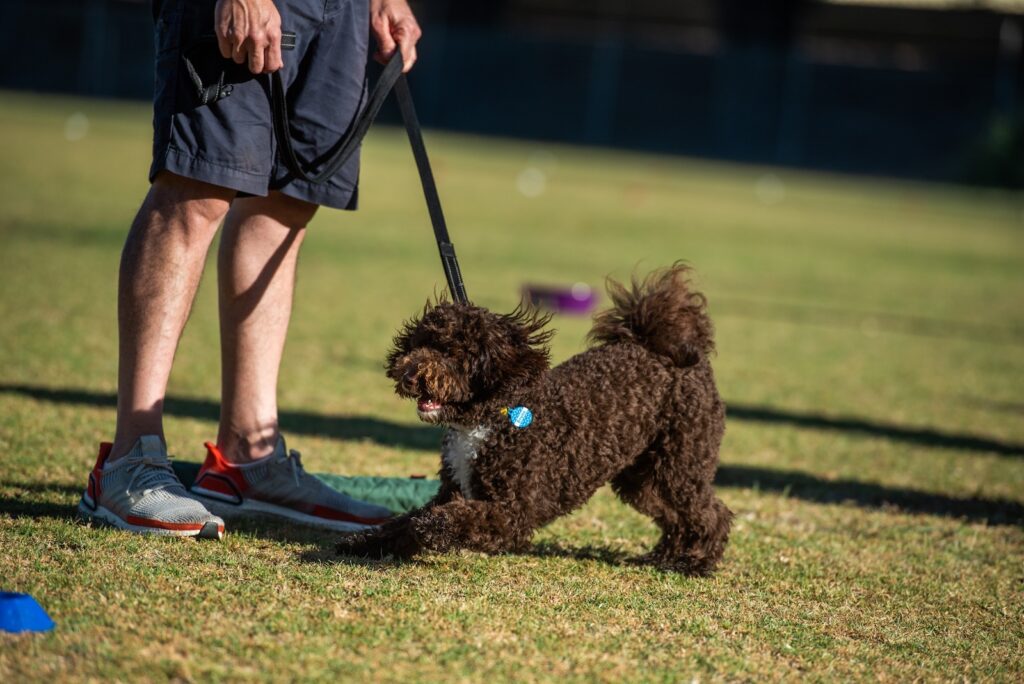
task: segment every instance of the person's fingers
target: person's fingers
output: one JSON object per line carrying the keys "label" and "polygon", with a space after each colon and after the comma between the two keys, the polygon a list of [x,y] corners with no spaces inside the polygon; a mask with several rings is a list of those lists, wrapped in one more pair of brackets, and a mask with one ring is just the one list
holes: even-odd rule
{"label": "person's fingers", "polygon": [[256,74],[261,74],[264,70],[266,52],[270,45],[268,32],[259,26],[254,26],[250,30],[246,45],[246,49],[248,53],[248,60],[251,73]]}
{"label": "person's fingers", "polygon": [[403,63],[403,73],[408,73],[412,68],[417,59],[417,52],[415,46],[402,47]]}
{"label": "person's fingers", "polygon": [[421,36],[421,31],[415,20],[410,17],[405,19],[397,26],[396,32],[396,37],[402,53],[403,63],[403,72],[407,73],[413,66],[417,58],[416,44]]}
{"label": "person's fingers", "polygon": [[228,36],[226,31],[219,30],[215,33],[217,34],[218,47],[223,58],[228,59],[232,58],[234,51],[234,46]]}
{"label": "person's fingers", "polygon": [[271,73],[280,69],[283,67],[283,60],[281,48],[281,34],[279,29],[271,29],[267,35],[269,43],[265,53],[264,70],[267,73]]}
{"label": "person's fingers", "polygon": [[268,47],[264,52],[264,58],[263,73],[269,74],[280,70],[283,66],[283,61],[279,49],[275,52],[272,47]]}
{"label": "person's fingers", "polygon": [[232,58],[235,51],[235,44],[232,38],[233,28],[233,24],[230,14],[219,3],[215,10],[216,14],[215,21],[216,28],[215,32],[218,44],[219,50],[223,58],[228,59]]}
{"label": "person's fingers", "polygon": [[245,38],[243,35],[238,32],[232,32],[231,37],[233,48],[231,58],[238,64],[244,64],[247,60],[247,50]]}
{"label": "person's fingers", "polygon": [[384,63],[389,59],[395,50],[396,44],[391,32],[391,23],[386,15],[376,15],[371,22],[371,25],[378,47],[375,57],[379,62]]}
{"label": "person's fingers", "polygon": [[259,74],[263,72],[264,66],[266,47],[260,46],[251,41],[248,48],[249,71],[254,74]]}

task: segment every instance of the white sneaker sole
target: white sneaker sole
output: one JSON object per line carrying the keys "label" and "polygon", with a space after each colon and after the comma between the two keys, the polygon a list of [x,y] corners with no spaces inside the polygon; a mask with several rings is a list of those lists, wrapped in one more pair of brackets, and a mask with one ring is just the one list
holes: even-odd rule
{"label": "white sneaker sole", "polygon": [[91,509],[84,501],[80,501],[78,508],[78,514],[83,519],[98,525],[107,526],[140,534],[160,536],[191,537],[219,540],[223,539],[223,532],[215,521],[208,521],[198,530],[175,530],[135,525],[129,523],[102,506],[97,506],[95,510]]}
{"label": "white sneaker sole", "polygon": [[285,507],[250,499],[243,500],[240,504],[228,503],[218,499],[215,493],[200,487],[194,487],[189,490],[191,495],[213,513],[224,519],[252,518],[258,516],[282,519],[312,527],[337,531],[359,531],[371,529],[378,525],[374,525],[345,521],[331,520],[307,514]]}

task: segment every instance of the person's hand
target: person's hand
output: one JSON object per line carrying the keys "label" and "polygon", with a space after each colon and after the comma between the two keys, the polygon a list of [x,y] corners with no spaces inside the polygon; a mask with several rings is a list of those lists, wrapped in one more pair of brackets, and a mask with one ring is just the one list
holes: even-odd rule
{"label": "person's hand", "polygon": [[238,64],[246,63],[253,74],[270,73],[281,69],[283,65],[281,53],[281,24],[280,15],[272,0],[218,0],[214,10],[214,25],[220,51],[223,57],[234,60]]}
{"label": "person's hand", "polygon": [[422,33],[417,21],[406,0],[371,0],[370,13],[371,27],[377,43],[378,49],[374,57],[379,62],[386,63],[397,47],[401,52],[404,67],[402,72],[409,72],[417,58],[416,45]]}

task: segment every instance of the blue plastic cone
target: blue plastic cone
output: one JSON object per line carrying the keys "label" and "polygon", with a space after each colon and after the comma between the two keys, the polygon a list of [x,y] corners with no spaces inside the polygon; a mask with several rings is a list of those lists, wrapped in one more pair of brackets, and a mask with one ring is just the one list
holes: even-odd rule
{"label": "blue plastic cone", "polygon": [[0,592],[0,630],[16,633],[29,631],[34,632],[42,632],[52,630],[55,625],[45,611],[33,597],[27,594],[8,592]]}

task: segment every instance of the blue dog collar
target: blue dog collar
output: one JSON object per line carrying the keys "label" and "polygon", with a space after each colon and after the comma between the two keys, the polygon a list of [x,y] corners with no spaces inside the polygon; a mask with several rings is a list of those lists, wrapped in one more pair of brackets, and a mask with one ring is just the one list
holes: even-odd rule
{"label": "blue dog collar", "polygon": [[502,414],[507,416],[513,426],[520,429],[528,427],[533,422],[533,415],[531,410],[523,405],[510,408],[503,408],[501,411]]}

